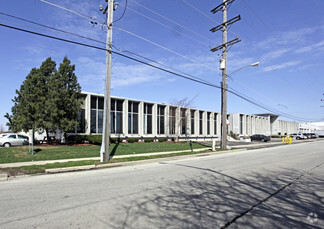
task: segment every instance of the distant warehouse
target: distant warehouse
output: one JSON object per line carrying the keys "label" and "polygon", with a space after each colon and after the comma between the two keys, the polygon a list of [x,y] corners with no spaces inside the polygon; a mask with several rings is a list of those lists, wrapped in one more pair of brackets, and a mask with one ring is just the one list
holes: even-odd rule
{"label": "distant warehouse", "polygon": [[[194,108],[184,107],[131,99],[116,97],[111,97],[111,137],[130,138],[164,138],[177,136],[181,138],[195,139],[196,138],[219,138],[221,133],[221,116],[220,112],[202,110]],[[298,130],[298,123],[279,120],[277,115],[270,114],[250,115],[236,113],[228,115],[228,133],[232,133],[245,136],[256,134],[275,135],[296,133]],[[79,125],[75,133],[82,134],[101,134],[103,130],[104,108],[104,95],[84,92],[81,93],[85,99],[79,117]]]}

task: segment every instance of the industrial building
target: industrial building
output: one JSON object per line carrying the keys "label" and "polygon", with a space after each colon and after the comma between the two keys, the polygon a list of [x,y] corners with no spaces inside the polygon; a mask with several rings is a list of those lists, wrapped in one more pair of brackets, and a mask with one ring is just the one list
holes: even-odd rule
{"label": "industrial building", "polygon": [[[189,139],[205,138],[203,139],[219,138],[221,134],[221,116],[220,112],[201,110],[197,108],[181,107],[159,103],[118,97],[111,97],[111,137],[130,138],[166,138],[177,137]],[[228,132],[232,131],[235,134],[246,136],[257,134],[274,135],[296,133],[298,130],[298,123],[279,120],[277,115],[269,114],[251,115],[235,113],[228,115]],[[104,110],[104,95],[85,92],[81,92],[84,98],[84,102],[79,117],[79,125],[75,133],[84,134],[101,134],[103,130]]]}

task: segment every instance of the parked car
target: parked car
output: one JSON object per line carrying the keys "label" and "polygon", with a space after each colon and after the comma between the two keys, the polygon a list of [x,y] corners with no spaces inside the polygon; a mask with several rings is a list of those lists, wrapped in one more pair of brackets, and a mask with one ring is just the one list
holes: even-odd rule
{"label": "parked car", "polygon": [[0,138],[0,146],[8,147],[20,145],[25,145],[29,144],[29,138],[27,136],[19,134],[11,133],[9,134],[4,136]]}
{"label": "parked car", "polygon": [[317,135],[314,133],[310,133],[312,139],[313,138],[317,138]]}
{"label": "parked car", "polygon": [[10,133],[1,133],[0,135],[0,139],[1,138],[9,134]]}
{"label": "parked car", "polygon": [[[304,136],[307,136],[307,139],[311,139],[311,138],[314,138],[314,136],[311,133],[303,133]],[[315,135],[315,134],[314,134]],[[316,136],[315,137],[316,137]]]}
{"label": "parked car", "polygon": [[267,136],[260,134],[254,134],[256,135],[252,135],[251,138],[252,141],[255,140],[259,141],[266,142],[271,140],[269,136]]}
{"label": "parked car", "polygon": [[41,145],[42,144],[55,143],[59,143],[59,140],[56,139],[55,136],[49,136],[49,141],[46,136],[43,138],[44,139],[39,141]]}
{"label": "parked car", "polygon": [[307,139],[307,136],[305,136],[302,134],[292,133],[294,134],[292,134],[289,136],[298,140],[303,139]]}

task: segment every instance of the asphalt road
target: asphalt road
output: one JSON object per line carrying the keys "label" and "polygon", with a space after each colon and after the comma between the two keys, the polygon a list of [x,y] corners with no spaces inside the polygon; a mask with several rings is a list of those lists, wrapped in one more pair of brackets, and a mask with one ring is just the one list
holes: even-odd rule
{"label": "asphalt road", "polygon": [[324,140],[308,143],[220,154],[211,156],[189,157],[178,159],[166,159],[127,166],[82,172],[25,177],[0,183],[0,228],[142,228],[278,228],[324,228]]}

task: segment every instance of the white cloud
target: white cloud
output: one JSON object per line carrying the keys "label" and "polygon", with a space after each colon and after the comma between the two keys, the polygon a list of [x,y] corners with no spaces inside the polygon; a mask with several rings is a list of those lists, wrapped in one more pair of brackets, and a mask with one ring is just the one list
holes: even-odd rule
{"label": "white cloud", "polygon": [[301,54],[313,51],[322,51],[324,48],[324,41],[321,41],[321,42],[314,44],[302,47],[302,48],[296,50],[296,53],[303,53]]}
{"label": "white cloud", "polygon": [[119,63],[114,66],[113,70],[112,83],[112,87],[117,87],[128,86],[146,83],[159,83],[164,82],[160,80],[165,77],[157,70],[155,70],[147,66],[139,64],[125,64]]}
{"label": "white cloud", "polygon": [[295,66],[301,63],[301,61],[289,61],[291,62],[282,63],[284,64],[274,65],[268,66],[262,69],[262,70],[266,72],[276,70],[283,69],[289,67]]}
{"label": "white cloud", "polygon": [[264,54],[263,56],[262,54],[261,61],[264,62],[269,61],[275,59],[276,59],[283,56],[285,54],[291,50],[288,48],[285,49],[280,49],[272,51],[269,52]]}

